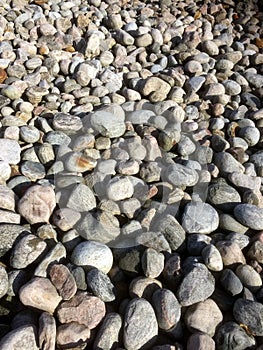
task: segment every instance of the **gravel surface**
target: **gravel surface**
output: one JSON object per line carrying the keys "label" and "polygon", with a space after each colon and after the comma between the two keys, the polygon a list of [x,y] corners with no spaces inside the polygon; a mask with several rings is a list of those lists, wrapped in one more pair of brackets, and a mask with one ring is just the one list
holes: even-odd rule
{"label": "gravel surface", "polygon": [[56,350],[60,349],[127,350],[263,350],[263,343],[263,95],[263,0],[184,1],[96,0],[1,0],[0,5],[0,350]]}

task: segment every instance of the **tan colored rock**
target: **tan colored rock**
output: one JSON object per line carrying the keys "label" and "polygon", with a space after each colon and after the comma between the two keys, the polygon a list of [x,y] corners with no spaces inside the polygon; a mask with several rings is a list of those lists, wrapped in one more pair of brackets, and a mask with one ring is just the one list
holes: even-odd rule
{"label": "tan colored rock", "polygon": [[54,317],[47,312],[43,312],[40,317],[39,320],[39,345],[41,349],[42,350],[55,350],[56,340],[56,322]]}
{"label": "tan colored rock", "polygon": [[237,243],[228,241],[221,241],[216,244],[216,246],[220,253],[221,254],[224,266],[230,266],[232,265],[241,263],[242,264],[246,264],[246,260],[242,252],[242,251]]}
{"label": "tan colored rock", "polygon": [[62,259],[66,257],[66,250],[63,244],[59,242],[51,249],[45,257],[36,268],[34,272],[35,277],[36,276],[43,277],[47,277],[47,274],[48,268],[51,263],[58,262]]}
{"label": "tan colored rock", "polygon": [[31,224],[39,223],[44,222],[48,223],[51,215],[56,205],[55,193],[51,186],[34,185],[28,189],[24,195],[20,200],[18,204],[18,210],[21,215]]}
{"label": "tan colored rock", "polygon": [[77,290],[77,286],[74,277],[66,266],[61,264],[53,264],[49,272],[50,277],[51,281],[56,288],[59,294],[62,298],[64,300],[68,300],[70,299],[76,294]]}
{"label": "tan colored rock", "polygon": [[[4,185],[0,185],[0,208],[3,209],[13,211],[15,210],[15,201],[16,197],[14,192],[8,187]],[[1,173],[0,175],[1,177]]]}
{"label": "tan colored rock", "polygon": [[84,292],[80,292],[74,296],[71,300],[63,302],[58,308],[57,313],[58,318],[61,323],[65,323],[76,322],[84,325],[90,329],[95,328],[101,321],[105,315],[106,310],[105,305],[103,301],[97,297],[91,296]]}
{"label": "tan colored rock", "polygon": [[186,325],[190,331],[200,331],[206,333],[212,337],[215,333],[216,328],[223,319],[223,316],[219,308],[215,302],[211,299],[207,299],[206,301],[200,302],[189,307],[186,312],[185,317],[185,321]]}
{"label": "tan colored rock", "polygon": [[32,279],[19,290],[19,296],[21,301],[24,305],[36,308],[40,310],[46,311],[52,314],[62,299],[58,294],[55,288],[48,278],[43,278],[39,277],[35,277]]}
{"label": "tan colored rock", "polygon": [[171,88],[170,84],[157,77],[148,77],[145,82],[143,86],[141,92],[144,96],[146,96],[150,95],[150,100],[153,102],[163,101],[167,96]]}
{"label": "tan colored rock", "polygon": [[150,300],[154,292],[159,289],[162,288],[162,283],[156,279],[152,278],[144,277],[136,277],[138,278],[133,279],[129,287],[129,293],[132,298],[136,298],[137,297],[147,299],[145,300]]}
{"label": "tan colored rock", "polygon": [[71,322],[67,324],[60,325],[57,330],[57,345],[58,347],[63,349],[64,348],[66,349],[79,346],[83,344],[89,339],[90,335],[90,329],[85,326],[85,325],[77,323],[78,322]]}

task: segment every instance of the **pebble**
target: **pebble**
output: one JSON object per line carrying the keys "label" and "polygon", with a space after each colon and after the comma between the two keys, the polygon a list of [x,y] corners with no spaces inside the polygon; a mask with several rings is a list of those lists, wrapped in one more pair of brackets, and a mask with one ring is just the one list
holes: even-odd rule
{"label": "pebble", "polygon": [[104,273],[101,271],[97,269],[91,269],[87,274],[87,279],[86,277],[88,287],[92,292],[95,296],[99,297],[102,301],[106,302],[110,302],[114,300],[115,300],[115,294],[116,294],[114,286],[111,282],[110,278]]}
{"label": "pebble", "polygon": [[122,320],[121,316],[117,313],[108,313],[105,317],[101,326],[96,336],[93,347],[94,350],[106,349],[110,349],[118,345],[119,341],[120,333],[122,325]]}
{"label": "pebble", "polygon": [[221,284],[227,292],[234,296],[239,294],[242,292],[243,288],[243,287],[242,283],[238,277],[232,270],[228,269],[224,269],[220,277],[220,282]]}
{"label": "pebble", "polygon": [[0,147],[1,151],[0,160],[5,162],[9,164],[18,164],[20,161],[20,155],[21,149],[19,144],[16,140],[6,139],[1,138],[0,141]]}
{"label": "pebble", "polygon": [[207,203],[197,202],[192,202],[187,204],[184,211],[182,219],[182,226],[187,233],[192,233],[209,234],[217,229],[219,222],[219,217],[217,212],[212,206]]}
{"label": "pebble", "polygon": [[44,348],[42,349],[53,349],[55,348],[56,338],[56,322],[54,317],[47,312],[44,312],[40,315],[39,320],[39,346]]}
{"label": "pebble", "polygon": [[221,178],[218,178],[216,182],[208,187],[208,191],[207,198],[209,202],[217,208],[223,211],[228,212],[234,209],[234,208],[237,204],[241,202],[241,198],[238,192],[233,187],[229,186],[225,180]]}
{"label": "pebble", "polygon": [[205,264],[209,270],[214,271],[219,271],[223,270],[223,263],[222,258],[219,251],[218,250],[213,244],[208,244],[207,246],[203,248],[202,252],[202,256]]}
{"label": "pebble", "polygon": [[0,185],[0,208],[3,209],[13,211],[15,211],[15,205],[16,200],[15,193],[10,189],[6,186],[2,185]]}
{"label": "pebble", "polygon": [[45,278],[37,277],[33,277],[29,282],[22,286],[22,287],[19,291],[19,297],[23,305],[33,307],[39,310],[47,311],[52,314],[55,310],[60,302],[62,298],[58,294],[55,288],[49,279]]}
{"label": "pebble", "polygon": [[213,275],[209,271],[204,264],[198,263],[193,268],[184,278],[178,289],[177,293],[177,297],[179,301],[182,306],[188,306],[205,300],[210,297],[213,293],[215,288],[215,281]]}
{"label": "pebble", "polygon": [[245,265],[246,261],[246,260],[239,246],[236,242],[225,241],[221,241],[216,244],[216,246],[220,253],[221,254],[224,266],[229,266],[240,263]]}
{"label": "pebble", "polygon": [[194,186],[198,181],[199,177],[197,171],[195,170],[180,164],[171,164],[166,168],[165,173],[165,179],[173,185],[176,186],[181,187],[185,187]]}
{"label": "pebble", "polygon": [[49,270],[49,274],[51,281],[56,288],[59,294],[62,298],[64,300],[68,300],[70,299],[76,294],[77,290],[77,286],[74,278],[70,272],[67,267],[61,264],[53,264]]}
{"label": "pebble", "polygon": [[126,308],[124,317],[123,340],[124,345],[126,350],[138,350],[142,348],[147,348],[151,347],[154,343],[156,339],[158,332],[158,325],[154,311],[150,303],[142,298],[135,298],[129,302]]}
{"label": "pebble", "polygon": [[168,289],[160,289],[155,291],[152,297],[152,304],[155,311],[158,323],[159,328],[165,330],[169,330],[179,322],[181,315],[181,307],[175,295]]}
{"label": "pebble", "polygon": [[38,350],[37,341],[36,327],[32,325],[24,325],[22,326],[17,328],[11,331],[4,336],[1,340],[0,345],[0,349],[2,350],[7,349],[14,350],[18,348],[19,347],[20,349],[29,347],[30,349],[34,350]]}
{"label": "pebble", "polygon": [[128,179],[130,178],[122,176],[124,177],[115,176],[109,183],[106,190],[107,192],[108,199],[115,201],[124,200],[124,199],[132,197],[132,196],[134,192],[134,188],[132,182]]}
{"label": "pebble", "polygon": [[76,246],[72,253],[71,258],[72,263],[78,266],[91,267],[95,267],[105,273],[108,273],[112,266],[113,262],[113,256],[111,250],[104,244],[98,242],[92,241],[87,241],[81,243]]}
{"label": "pebble", "polygon": [[263,209],[256,206],[257,205],[249,204],[240,204],[235,207],[234,211],[234,215],[237,220],[242,224],[254,230],[262,230],[263,228]]}
{"label": "pebble", "polygon": [[151,300],[151,298],[154,292],[162,287],[162,286],[161,282],[155,279],[144,277],[137,277],[131,281],[129,288],[129,293],[132,298],[134,298],[138,297],[143,298],[147,300]]}
{"label": "pebble", "polygon": [[150,101],[153,102],[157,102],[165,100],[167,96],[170,91],[171,87],[168,83],[161,79],[157,77],[148,77],[144,82],[142,87],[140,91],[144,96],[149,96]]}
{"label": "pebble", "polygon": [[2,257],[12,248],[14,243],[18,237],[22,232],[29,232],[29,230],[23,226],[18,225],[14,224],[1,224],[0,227],[1,244],[0,247],[0,257]]}
{"label": "pebble", "polygon": [[156,251],[155,249],[151,248],[147,248],[143,254],[141,259],[142,267],[143,270],[146,277],[155,278],[157,278],[162,272],[164,268],[164,256],[163,254]]}
{"label": "pebble", "polygon": [[262,285],[262,281],[260,275],[256,272],[252,266],[248,265],[244,264],[246,265],[240,265],[236,268],[235,272],[238,277],[242,283],[244,287],[248,288],[251,292],[256,292],[260,289]]}
{"label": "pebble", "polygon": [[184,317],[185,321],[187,327],[191,332],[198,331],[205,333],[213,337],[215,333],[217,326],[221,323],[223,319],[223,315],[216,303],[212,299],[208,299],[198,303],[189,307],[186,312]]}
{"label": "pebble", "polygon": [[37,223],[44,222],[48,223],[51,215],[56,205],[55,193],[51,186],[33,185],[35,186],[30,187],[19,201],[18,204],[18,211],[29,223],[33,224]]}
{"label": "pebble", "polygon": [[215,350],[215,343],[213,339],[208,335],[201,332],[196,332],[190,336],[187,343],[187,349],[190,350],[207,350],[205,349]]}
{"label": "pebble", "polygon": [[222,176],[225,177],[234,172],[243,173],[244,169],[242,165],[229,153],[224,152],[220,152],[215,154],[214,158],[214,162],[216,166],[217,166]]}
{"label": "pebble", "polygon": [[118,115],[102,110],[101,110],[94,112],[90,117],[90,122],[93,129],[98,133],[105,137],[113,138],[115,137],[119,137],[124,134],[125,130],[125,127],[124,118],[122,115]]}
{"label": "pebble", "polygon": [[59,320],[62,324],[64,323],[68,324],[71,322],[76,322],[80,324],[84,325],[90,330],[96,327],[102,320],[105,315],[105,303],[98,298],[94,296],[89,295],[85,292],[78,292],[71,300],[62,302],[57,309],[56,313]]}
{"label": "pebble", "polygon": [[[234,305],[233,310],[233,314],[235,319],[238,323],[245,324],[248,328],[255,336],[262,336],[263,332],[262,324],[263,310],[262,304],[258,302],[244,299],[237,299]],[[257,320],[256,322],[254,321]]]}
{"label": "pebble", "polygon": [[[83,184],[80,183],[73,186],[66,200],[65,206],[68,208],[78,212],[87,212],[91,210],[96,207],[96,200],[94,194],[91,189],[87,186]],[[73,216],[75,216],[74,212],[73,211]],[[69,220],[72,221],[72,219]]]}
{"label": "pebble", "polygon": [[9,284],[8,279],[8,275],[4,267],[5,266],[0,265],[0,295],[1,299],[8,291]]}
{"label": "pebble", "polygon": [[239,348],[240,349],[244,349],[244,350],[255,345],[255,341],[254,337],[249,334],[247,334],[246,330],[236,323],[231,321],[228,321],[220,326],[216,335],[215,340],[218,350],[230,349],[233,345],[233,343],[234,343],[238,344]]}
{"label": "pebble", "polygon": [[73,347],[77,347],[81,346],[86,345],[90,337],[90,329],[85,326],[85,325],[77,323],[78,322],[70,322],[70,323],[59,325],[57,329],[56,343],[58,347],[62,348]]}
{"label": "pebble", "polygon": [[21,269],[25,268],[32,263],[37,260],[40,255],[44,252],[47,246],[47,244],[42,240],[36,236],[32,234],[28,234],[23,237],[17,242],[12,250],[10,258],[10,263],[13,268],[17,269]]}

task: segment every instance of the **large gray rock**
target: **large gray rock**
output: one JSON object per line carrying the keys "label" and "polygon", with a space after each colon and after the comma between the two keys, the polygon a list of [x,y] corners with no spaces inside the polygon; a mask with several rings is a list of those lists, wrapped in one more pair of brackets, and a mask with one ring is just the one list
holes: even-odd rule
{"label": "large gray rock", "polygon": [[208,234],[216,230],[219,224],[219,217],[217,212],[210,204],[201,202],[191,202],[186,205],[183,215],[182,220],[182,226],[187,233],[193,233]]}
{"label": "large gray rock", "polygon": [[124,328],[123,339],[124,345],[127,350],[131,350],[148,349],[152,346],[156,339],[158,332],[158,325],[154,311],[150,303],[144,299],[140,298],[136,298],[131,301],[127,306],[124,318]]}
{"label": "large gray rock", "polygon": [[234,211],[234,215],[237,220],[242,224],[254,230],[263,230],[263,208],[260,208],[255,205],[249,204],[240,204],[235,207]]}
{"label": "large gray rock", "polygon": [[37,350],[39,349],[37,345],[36,334],[36,328],[32,325],[25,325],[11,331],[5,335],[2,339],[0,343],[0,350],[11,350],[24,349]]}

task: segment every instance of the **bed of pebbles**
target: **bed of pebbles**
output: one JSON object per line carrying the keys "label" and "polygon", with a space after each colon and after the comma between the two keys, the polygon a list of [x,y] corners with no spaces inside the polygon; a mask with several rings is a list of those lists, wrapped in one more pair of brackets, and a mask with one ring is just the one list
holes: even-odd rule
{"label": "bed of pebbles", "polygon": [[222,1],[162,0],[158,1],[94,0],[5,0],[0,3],[0,317],[0,350],[55,350],[59,349],[130,350],[148,349],[159,350],[263,350],[263,196],[263,10],[260,1]]}

